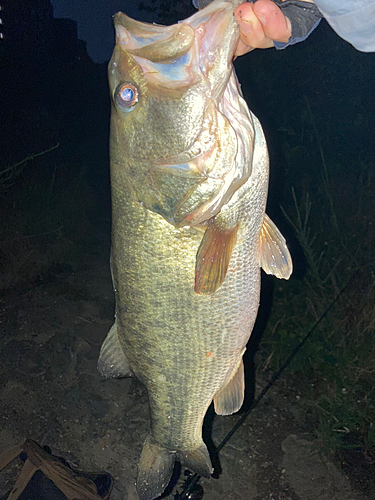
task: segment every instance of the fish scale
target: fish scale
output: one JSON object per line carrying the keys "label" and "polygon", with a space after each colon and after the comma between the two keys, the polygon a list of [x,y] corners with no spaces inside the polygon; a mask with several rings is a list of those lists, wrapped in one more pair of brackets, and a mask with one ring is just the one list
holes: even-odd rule
{"label": "fish scale", "polygon": [[[233,13],[238,2],[215,1],[181,24],[167,28],[133,21],[122,13],[115,16],[117,43],[108,69],[112,100],[111,127],[112,243],[111,257],[113,281],[116,297],[116,321],[103,344],[99,360],[99,369],[104,376],[136,375],[147,387],[150,406],[150,433],[144,445],[138,469],[137,490],[141,500],[152,500],[163,492],[171,476],[175,460],[202,476],[210,477],[212,466],[202,435],[203,418],[213,399],[216,413],[231,414],[240,408],[244,395],[243,355],[257,315],[260,290],[260,268],[281,278],[288,278],[292,268],[290,256],[283,237],[265,214],[268,185],[268,154],[265,140],[259,121],[248,109],[242,97],[231,63],[238,38],[238,29]],[[161,61],[166,65],[190,64],[188,71],[156,71]],[[204,119],[210,113],[217,113],[212,121]],[[180,38],[187,36],[194,42],[190,45]],[[175,61],[171,56],[174,46],[177,54]],[[176,81],[176,74],[188,80]],[[204,168],[208,158],[211,168]]]}
{"label": "fish scale", "polygon": [[[164,420],[165,409],[170,407],[174,417],[171,428],[153,426],[153,435],[158,442],[164,442],[172,433],[175,444],[180,441],[179,433],[185,437],[176,448],[189,449],[197,443],[196,436],[201,440],[200,429],[202,419],[214,395],[221,386],[234,361],[238,365],[252,325],[246,319],[248,307],[253,301],[250,285],[252,281],[243,276],[242,267],[247,264],[250,273],[255,263],[259,271],[259,264],[241,259],[241,249],[237,248],[240,256],[233,255],[233,266],[241,269],[239,283],[234,272],[228,271],[231,276],[218,292],[214,302],[211,297],[202,297],[194,293],[191,280],[194,275],[195,257],[201,238],[201,234],[181,240],[180,234],[159,215],[148,215],[144,231],[137,233],[133,229],[132,218],[128,218],[123,238],[132,237],[134,245],[142,250],[132,259],[127,260],[118,271],[118,302],[127,304],[127,297],[137,297],[143,308],[142,312],[131,306],[123,314],[118,311],[118,328],[132,325],[138,333],[137,340],[125,341],[120,339],[128,358],[137,360],[133,363],[135,373],[145,384],[153,401],[153,418],[157,420],[159,410]],[[128,212],[134,215],[134,226],[138,224],[137,210],[146,211],[138,205]],[[136,270],[137,279],[134,283],[134,288],[130,288],[131,274],[127,269]],[[151,348],[155,341],[151,365],[145,355],[147,348]],[[118,246],[123,249],[124,243],[114,236],[113,247],[115,253]],[[160,387],[156,381],[161,372],[166,378],[166,382]],[[192,429],[193,435],[180,426],[180,418],[186,421],[186,426]],[[239,315],[246,327],[245,331],[238,331]],[[149,257],[152,253],[159,261],[158,265]],[[168,397],[179,403],[174,405],[167,401]],[[142,331],[146,332],[144,338],[139,335]],[[134,232],[140,237],[134,240]],[[168,232],[176,234],[170,238]],[[183,262],[183,266],[177,264],[179,260]],[[184,231],[191,233],[190,228]],[[221,303],[218,309],[218,299]],[[241,307],[241,302],[247,306]]]}

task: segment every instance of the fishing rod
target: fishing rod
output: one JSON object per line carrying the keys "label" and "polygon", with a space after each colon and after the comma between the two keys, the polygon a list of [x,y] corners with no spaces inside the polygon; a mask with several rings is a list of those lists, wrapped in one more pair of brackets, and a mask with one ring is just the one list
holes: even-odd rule
{"label": "fishing rod", "polygon": [[[216,449],[217,453],[221,450],[239,428],[272,386],[285,370],[299,351],[300,351],[317,327],[330,311],[352,281],[358,274],[358,269],[352,275],[345,285],[339,292],[335,298],[326,309],[298,345],[294,349],[280,368],[272,377],[268,383],[253,402],[249,408],[236,423],[224,438]],[[178,491],[174,496],[174,500],[202,500],[204,493],[203,486],[199,484],[200,476],[185,469],[185,475],[187,478],[184,483],[183,489],[180,494]]]}

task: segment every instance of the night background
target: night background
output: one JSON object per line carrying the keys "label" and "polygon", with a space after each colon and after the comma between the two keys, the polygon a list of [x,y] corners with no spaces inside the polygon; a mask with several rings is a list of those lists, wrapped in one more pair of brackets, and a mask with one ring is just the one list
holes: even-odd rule
{"label": "night background", "polygon": [[[85,463],[80,453],[65,446],[61,437],[75,432],[67,429],[68,413],[77,407],[84,427],[86,410],[95,421],[105,420],[110,412],[104,385],[92,396],[100,376],[83,374],[78,390],[65,367],[78,373],[77,365],[70,364],[74,351],[80,365],[95,367],[98,350],[112,322],[114,306],[109,271],[110,227],[110,195],[108,147],[110,106],[106,72],[114,41],[111,17],[118,9],[140,20],[169,24],[195,13],[189,1],[149,0],[127,2],[119,0],[14,0],[0,3],[0,125],[0,259],[1,383],[4,405],[0,435],[0,450],[12,445],[13,436],[29,437],[55,446],[62,455],[65,450],[70,458]],[[260,313],[248,350],[249,381],[256,371],[258,380],[268,380],[349,281],[349,285],[283,376],[283,396],[297,427],[315,438],[326,455],[348,476],[360,499],[373,500],[375,492],[375,410],[374,283],[375,145],[375,54],[361,53],[339,37],[324,20],[306,41],[283,50],[256,50],[236,60],[235,65],[246,101],[264,128],[270,154],[270,186],[267,212],[286,238],[293,257],[294,273],[287,283],[264,275]],[[66,399],[67,414],[58,409],[51,425],[51,403],[47,403],[48,387],[58,379],[58,389],[49,395],[54,405]],[[131,381],[129,397],[146,399],[144,390]],[[89,438],[101,450],[104,439],[97,428]],[[88,447],[84,452],[90,457],[94,452]],[[133,457],[137,464],[138,448]]]}

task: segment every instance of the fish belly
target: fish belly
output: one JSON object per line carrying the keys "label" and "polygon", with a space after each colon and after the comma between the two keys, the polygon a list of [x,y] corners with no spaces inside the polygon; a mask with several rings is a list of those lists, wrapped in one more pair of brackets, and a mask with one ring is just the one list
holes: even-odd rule
{"label": "fish belly", "polygon": [[246,234],[238,235],[245,240],[234,251],[224,285],[212,296],[198,295],[194,291],[195,256],[204,232],[191,228],[175,229],[158,215],[147,211],[135,202],[132,207],[132,214],[121,229],[117,228],[113,240],[114,270],[117,292],[117,318],[119,339],[132,370],[147,387],[150,399],[153,437],[161,444],[171,449],[188,449],[199,446],[201,442],[201,425],[208,406],[229,375],[238,367],[258,309],[259,289],[259,272],[258,256],[246,251]]}
{"label": "fish belly", "polygon": [[[116,316],[118,338],[132,372],[146,385],[149,396],[151,416],[151,432],[141,458],[140,471],[148,468],[141,464],[147,447],[157,446],[157,457],[163,450],[185,456],[187,464],[194,450],[202,450],[202,424],[206,411],[216,393],[228,382],[238,369],[258,311],[260,286],[258,238],[264,214],[268,177],[268,158],[262,131],[258,130],[261,135],[254,153],[255,164],[249,180],[238,191],[240,217],[236,243],[224,283],[213,295],[200,295],[194,292],[194,280],[196,255],[206,227],[174,227],[159,215],[146,209],[141,203],[134,201],[118,169],[112,171],[113,220],[112,249],[113,278],[116,295]],[[148,485],[151,480],[147,475],[147,486],[137,488],[141,498],[148,499],[161,490],[160,484],[153,494]],[[195,471],[202,475],[208,475],[195,466]],[[170,477],[170,467],[166,476]],[[163,473],[158,469],[159,476]]]}
{"label": "fish belly", "polygon": [[158,442],[171,449],[190,449],[201,444],[201,427],[204,416],[213,397],[238,367],[255,320],[259,304],[260,276],[258,248],[258,237],[263,217],[265,200],[259,200],[259,181],[256,170],[247,183],[241,188],[245,194],[241,202],[241,218],[235,246],[224,284],[212,295],[199,295],[194,292],[195,258],[205,229],[190,227],[176,228],[164,220],[161,216],[146,209],[140,203],[131,201],[130,193],[119,190],[116,181],[113,189],[114,201],[113,214],[114,218],[112,255],[117,307],[117,318],[119,339],[131,368],[149,391],[153,436]]}

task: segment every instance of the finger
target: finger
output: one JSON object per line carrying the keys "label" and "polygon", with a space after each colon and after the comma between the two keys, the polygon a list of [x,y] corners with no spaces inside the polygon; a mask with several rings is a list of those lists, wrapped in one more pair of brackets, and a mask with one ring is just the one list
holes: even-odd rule
{"label": "finger", "polygon": [[255,49],[253,48],[255,47],[251,47],[243,43],[241,39],[238,42],[235,53],[235,57],[237,57],[245,54]]}
{"label": "finger", "polygon": [[291,35],[291,25],[290,21],[276,4],[270,0],[258,0],[253,6],[253,12],[257,17],[260,23],[262,24],[266,37],[272,40],[287,43]]}
{"label": "finger", "polygon": [[[273,46],[272,40],[267,37],[264,31],[263,26],[254,11],[254,4],[250,3],[244,3],[237,7],[234,14],[240,26],[240,35],[242,43],[246,46],[254,48],[267,48]],[[240,45],[238,49],[244,51],[244,46]]]}

